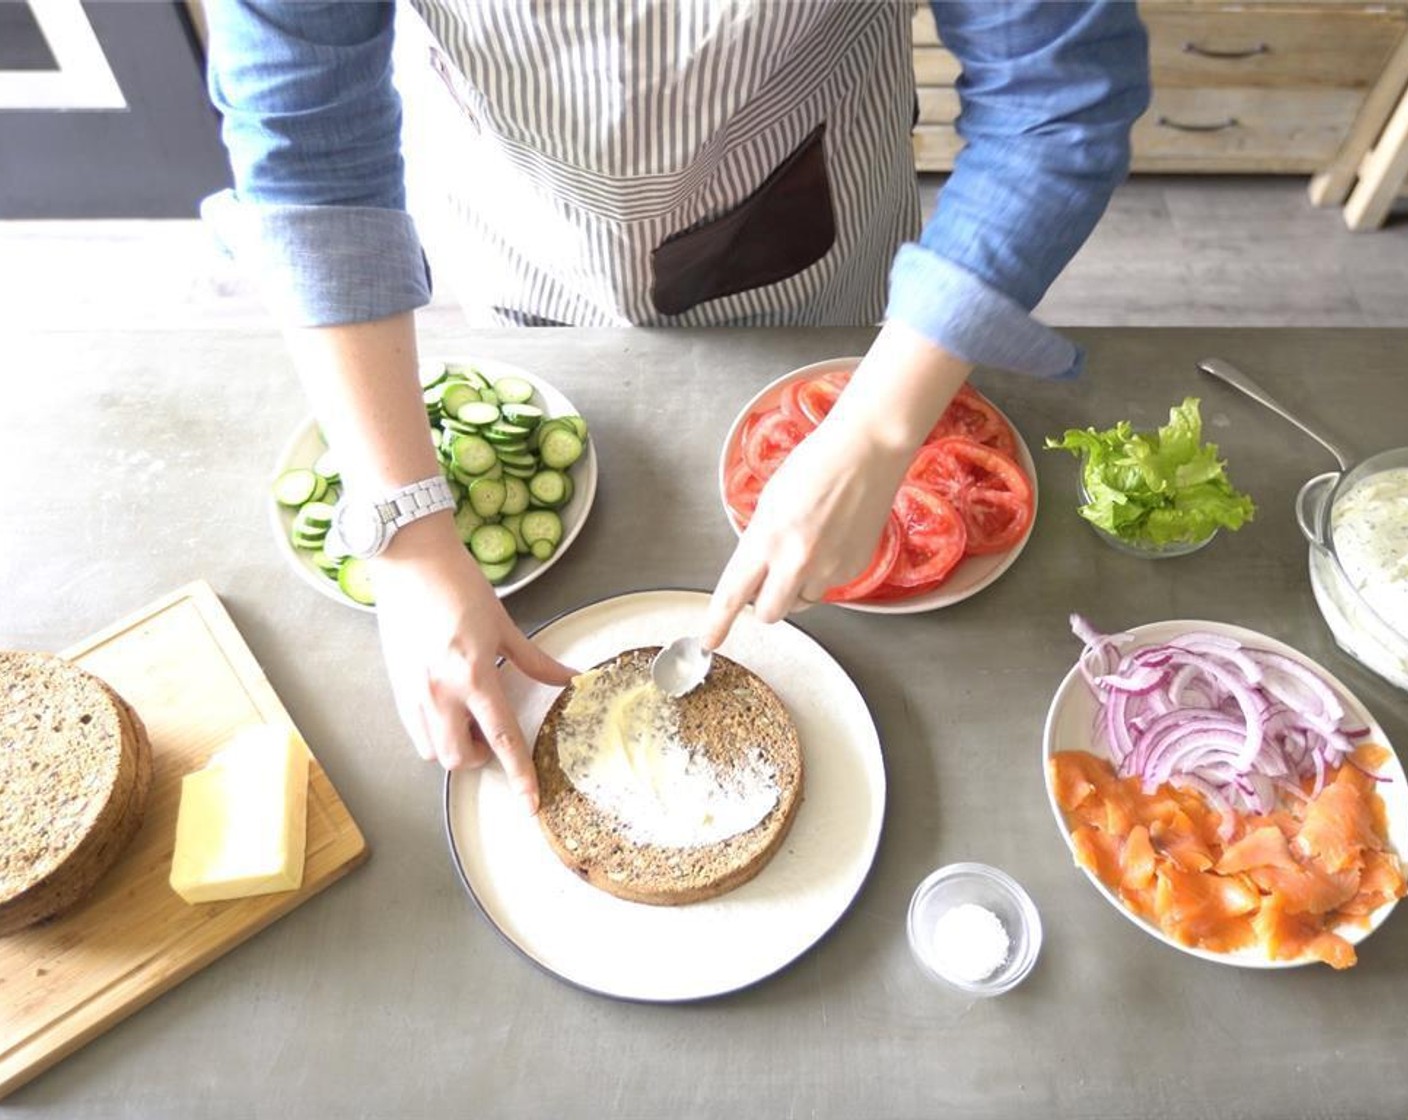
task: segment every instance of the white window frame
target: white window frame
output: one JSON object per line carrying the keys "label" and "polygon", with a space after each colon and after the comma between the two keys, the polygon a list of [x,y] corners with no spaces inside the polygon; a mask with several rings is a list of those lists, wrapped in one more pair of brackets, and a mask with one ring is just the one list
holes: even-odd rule
{"label": "white window frame", "polygon": [[79,0],[26,0],[57,64],[57,69],[38,71],[0,70],[0,110],[124,110],[128,106],[90,21]]}

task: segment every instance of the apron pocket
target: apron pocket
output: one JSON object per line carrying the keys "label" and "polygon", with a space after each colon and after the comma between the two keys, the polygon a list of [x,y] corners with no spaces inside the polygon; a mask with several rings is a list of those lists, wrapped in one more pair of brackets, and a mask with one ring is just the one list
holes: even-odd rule
{"label": "apron pocket", "polygon": [[670,236],[652,252],[653,281],[651,299],[659,313],[678,315],[703,302],[778,282],[797,274],[823,257],[835,241],[835,221],[825,160],[823,122],[800,145],[746,200],[724,215]]}

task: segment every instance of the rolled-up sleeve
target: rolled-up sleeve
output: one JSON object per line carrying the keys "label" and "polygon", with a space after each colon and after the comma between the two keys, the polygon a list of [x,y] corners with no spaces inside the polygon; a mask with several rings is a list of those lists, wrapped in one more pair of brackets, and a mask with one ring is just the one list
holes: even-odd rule
{"label": "rolled-up sleeve", "polygon": [[235,187],[206,199],[201,212],[223,245],[255,280],[273,313],[286,325],[313,326],[365,321],[420,307],[429,300],[429,279],[413,222],[406,212],[400,141],[401,110],[390,72],[395,9],[389,3],[252,0],[213,0],[208,4],[210,97],[222,117],[222,136],[230,157]]}
{"label": "rolled-up sleeve", "polygon": [[961,63],[959,134],[966,143],[941,191],[938,208],[917,242],[902,246],[892,267],[888,316],[906,323],[946,349],[974,363],[1045,377],[1074,376],[1083,357],[1073,343],[1031,317],[1032,310],[1090,233],[1130,166],[1129,130],[1149,102],[1147,39],[1133,2],[1110,3],[934,3],[933,8],[940,37]]}

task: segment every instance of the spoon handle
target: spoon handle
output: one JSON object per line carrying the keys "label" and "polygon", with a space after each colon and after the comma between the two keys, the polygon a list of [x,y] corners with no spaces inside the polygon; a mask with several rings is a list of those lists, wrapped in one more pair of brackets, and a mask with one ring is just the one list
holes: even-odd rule
{"label": "spoon handle", "polygon": [[1325,447],[1336,459],[1342,471],[1348,470],[1350,458],[1341,448],[1287,409],[1272,397],[1258,384],[1236,367],[1218,357],[1199,360],[1197,366],[1200,370],[1234,387],[1291,423]]}

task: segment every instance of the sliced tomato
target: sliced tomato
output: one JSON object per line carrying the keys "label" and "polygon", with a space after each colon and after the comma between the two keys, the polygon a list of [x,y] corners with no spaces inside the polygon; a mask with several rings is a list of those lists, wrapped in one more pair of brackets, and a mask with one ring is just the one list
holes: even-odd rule
{"label": "sliced tomato", "polygon": [[725,497],[728,505],[738,518],[741,527],[746,527],[756,509],[757,502],[763,487],[763,480],[753,473],[745,462],[737,460],[725,476]]}
{"label": "sliced tomato", "polygon": [[819,424],[834,407],[848,379],[836,375],[828,374],[812,378],[802,383],[797,396],[797,404],[802,414],[814,424]]}
{"label": "sliced tomato", "polygon": [[801,405],[800,397],[807,383],[799,380],[790,383],[783,387],[777,404],[781,411],[805,429],[809,430],[816,425],[817,421],[807,416]]}
{"label": "sliced tomato", "polygon": [[845,584],[829,589],[822,598],[830,602],[849,602],[867,598],[888,581],[897,563],[901,548],[901,530],[897,514],[892,510],[888,517],[879,542],[869,564],[859,576]]}
{"label": "sliced tomato", "polygon": [[960,436],[988,446],[995,447],[1009,455],[1016,455],[1016,438],[1008,423],[992,403],[978,391],[965,383],[959,390],[926,439],[927,444],[946,437]]}
{"label": "sliced tomato", "polygon": [[944,579],[963,557],[966,543],[966,528],[962,517],[954,504],[941,495],[906,481],[898,488],[893,509],[898,518],[901,534],[900,554],[887,582],[904,587],[915,588]]}
{"label": "sliced tomato", "polygon": [[967,533],[967,553],[984,554],[1006,550],[1020,541],[1030,525],[1034,512],[1034,498],[1028,477],[1012,457],[997,449],[960,437],[944,437],[921,448],[906,474],[907,481],[944,496],[959,508]]}
{"label": "sliced tomato", "polygon": [[872,603],[893,601],[912,598],[932,591],[946,583],[946,578],[931,583],[912,586],[904,586],[888,582],[884,584],[868,596],[866,601]]}
{"label": "sliced tomato", "polygon": [[988,488],[973,488],[964,495],[961,510],[968,533],[968,553],[975,555],[1005,551],[1021,542],[1032,520],[1033,508],[1029,493],[1025,499],[1008,491]]}
{"label": "sliced tomato", "polygon": [[762,480],[768,479],[791,451],[808,433],[809,429],[779,407],[759,414],[757,421],[742,438],[742,455],[750,470]]}
{"label": "sliced tomato", "polygon": [[975,483],[975,479],[967,471],[960,460],[939,446],[940,440],[922,445],[906,472],[905,480],[938,494],[957,504],[963,492]]}

